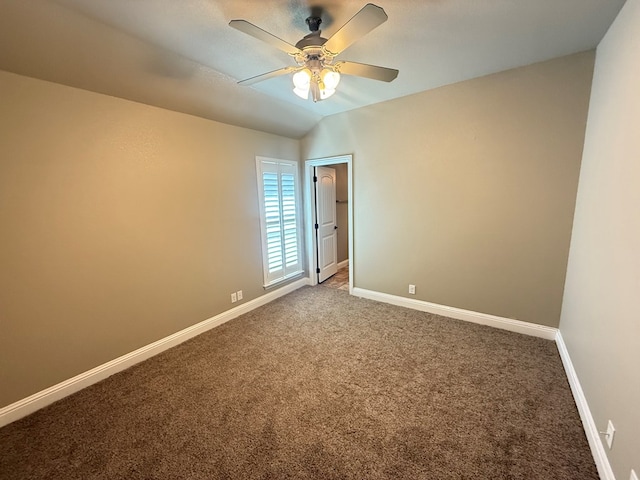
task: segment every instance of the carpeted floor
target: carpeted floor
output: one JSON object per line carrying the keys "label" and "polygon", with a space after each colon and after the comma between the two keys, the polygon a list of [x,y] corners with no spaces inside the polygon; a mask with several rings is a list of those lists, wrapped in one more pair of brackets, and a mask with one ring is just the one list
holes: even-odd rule
{"label": "carpeted floor", "polygon": [[0,429],[0,479],[286,479],[598,479],[595,467],[557,351],[553,342],[351,297],[344,291],[329,288],[305,287],[14,423]]}

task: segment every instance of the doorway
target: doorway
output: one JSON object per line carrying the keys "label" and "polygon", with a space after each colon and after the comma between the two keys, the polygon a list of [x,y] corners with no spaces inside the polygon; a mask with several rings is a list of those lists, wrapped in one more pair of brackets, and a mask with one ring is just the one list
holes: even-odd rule
{"label": "doorway", "polygon": [[[306,225],[305,232],[306,240],[307,262],[310,273],[309,277],[311,285],[317,285],[319,281],[319,274],[317,270],[321,268],[320,261],[323,254],[319,255],[319,248],[323,247],[319,244],[315,226],[318,222],[316,195],[314,175],[318,167],[329,167],[334,166],[336,170],[346,171],[346,199],[339,194],[331,200],[338,210],[346,210],[347,222],[346,226],[348,243],[347,248],[348,255],[346,260],[336,259],[338,269],[342,272],[348,271],[348,289],[351,294],[354,286],[353,259],[353,206],[352,183],[352,155],[347,155],[315,159],[306,161],[304,175],[305,183],[305,218]],[[332,248],[328,239],[326,248]]]}
{"label": "doorway", "polygon": [[[342,236],[342,229],[338,231],[337,186],[337,167],[342,167],[343,165],[334,166],[318,166],[314,167],[314,214],[315,221],[314,225],[317,261],[316,268],[319,284],[338,273],[338,262],[345,259],[338,259],[338,248],[339,232]],[[343,236],[344,240],[348,238]]]}

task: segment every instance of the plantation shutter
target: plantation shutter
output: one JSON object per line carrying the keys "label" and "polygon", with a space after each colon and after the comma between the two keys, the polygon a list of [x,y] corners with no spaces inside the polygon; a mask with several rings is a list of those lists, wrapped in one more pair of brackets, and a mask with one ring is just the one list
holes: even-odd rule
{"label": "plantation shutter", "polygon": [[297,184],[297,164],[293,162],[282,161],[270,159],[258,158],[257,162],[262,209],[263,258],[265,287],[271,285],[302,272],[301,263],[299,216]]}

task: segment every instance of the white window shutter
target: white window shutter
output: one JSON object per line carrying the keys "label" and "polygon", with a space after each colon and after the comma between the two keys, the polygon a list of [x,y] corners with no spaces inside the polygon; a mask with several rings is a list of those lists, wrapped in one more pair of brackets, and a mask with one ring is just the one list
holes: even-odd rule
{"label": "white window shutter", "polygon": [[302,273],[300,238],[300,224],[298,192],[298,165],[294,162],[258,157],[256,161],[258,173],[261,209],[261,217],[263,252],[264,278],[265,287],[299,274]]}

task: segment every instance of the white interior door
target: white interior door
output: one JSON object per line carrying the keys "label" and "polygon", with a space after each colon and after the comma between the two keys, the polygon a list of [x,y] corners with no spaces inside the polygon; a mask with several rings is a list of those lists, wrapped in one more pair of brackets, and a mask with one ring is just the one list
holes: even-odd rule
{"label": "white interior door", "polygon": [[333,275],[337,272],[337,229],[336,206],[336,171],[332,168],[319,166],[315,168],[315,177],[314,181],[315,187],[316,213],[317,256],[318,264],[316,270],[318,274],[318,283],[322,282]]}

